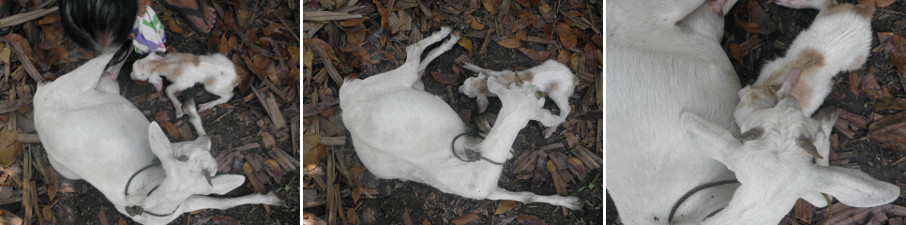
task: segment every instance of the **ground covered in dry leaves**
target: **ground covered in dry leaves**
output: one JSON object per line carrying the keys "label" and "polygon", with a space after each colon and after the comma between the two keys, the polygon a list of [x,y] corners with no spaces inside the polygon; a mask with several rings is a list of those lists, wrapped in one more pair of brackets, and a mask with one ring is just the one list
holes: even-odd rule
{"label": "ground covered in dry leaves", "polygon": [[[185,20],[163,6],[160,1],[152,1],[152,6],[166,25],[168,51],[199,54],[224,53],[235,63],[242,82],[236,90],[233,99],[201,114],[203,123],[213,142],[211,152],[220,164],[219,173],[245,174],[248,182],[225,196],[239,196],[259,192],[275,192],[285,203],[281,206],[248,205],[225,210],[203,210],[183,215],[173,224],[296,224],[300,219],[299,135],[300,107],[298,93],[300,68],[299,27],[299,1],[262,1],[233,0],[229,1],[215,1],[219,23],[209,37],[200,36],[190,29]],[[24,220],[24,224],[136,224],[115,210],[112,204],[86,182],[67,180],[55,174],[34,131],[31,101],[38,80],[52,80],[74,69],[93,56],[64,38],[59,16],[53,8],[55,0],[29,1],[21,0],[10,16],[0,19],[0,24],[12,24],[12,33],[0,39],[0,210],[0,217]],[[158,121],[174,142],[196,139],[186,119],[175,119],[172,104],[149,84],[130,80],[131,62],[120,73],[118,80],[123,95],[134,103],[151,120]],[[191,97],[202,103],[218,98],[199,87],[180,92],[181,99]]]}
{"label": "ground covered in dry leaves", "polygon": [[[839,74],[836,78],[833,90],[822,107],[836,107],[840,115],[831,137],[832,146],[830,165],[859,169],[880,180],[893,183],[906,189],[906,142],[906,71],[906,16],[906,2],[891,0],[850,0],[837,2],[856,3],[875,9],[872,19],[872,28],[874,35],[871,54],[866,64],[860,69],[852,72]],[[797,34],[809,26],[817,14],[817,10],[795,10],[776,5],[773,1],[740,0],[725,18],[725,36],[721,43],[729,56],[743,85],[751,84],[755,81],[761,68],[766,62],[783,56]],[[906,192],[901,192],[902,196],[893,203],[871,208],[852,208],[834,201],[832,214],[827,224],[906,224]],[[799,224],[819,224],[827,219],[827,208],[817,209],[801,199],[787,217],[779,224],[792,224],[791,220]],[[619,224],[613,209],[608,207],[608,224]]]}
{"label": "ground covered in dry leaves", "polygon": [[[602,88],[602,2],[575,0],[552,1],[536,0],[445,1],[427,0],[392,0],[348,1],[320,0],[303,3],[304,18],[303,83],[303,220],[319,224],[600,224],[604,205],[603,181]],[[427,185],[396,180],[380,180],[371,175],[358,159],[340,115],[338,90],[344,78],[353,75],[364,78],[396,68],[405,60],[405,47],[438,30],[442,26],[450,26],[464,35],[457,46],[432,62],[422,79],[427,91],[440,97],[458,113],[466,124],[472,124],[479,115],[476,101],[456,92],[466,77],[477,75],[460,67],[462,62],[471,62],[494,70],[531,68],[548,59],[557,60],[571,67],[580,81],[570,100],[572,111],[567,120],[551,138],[543,139],[541,125],[531,121],[521,132],[514,143],[515,159],[507,163],[499,181],[501,187],[514,191],[528,191],[545,195],[555,194],[577,196],[585,203],[582,211],[574,211],[541,203],[527,204],[510,201],[473,200],[441,192]],[[493,119],[500,107],[500,101],[493,97],[486,114]],[[548,101],[546,107],[557,113],[554,105]]]}

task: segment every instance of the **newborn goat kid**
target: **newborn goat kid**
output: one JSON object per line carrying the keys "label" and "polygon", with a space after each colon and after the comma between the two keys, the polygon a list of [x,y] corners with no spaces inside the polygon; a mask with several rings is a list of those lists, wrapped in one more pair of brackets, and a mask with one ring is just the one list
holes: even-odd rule
{"label": "newborn goat kid", "polygon": [[[255,194],[233,198],[214,198],[203,195],[214,194],[224,194],[242,185],[245,179],[242,175],[214,175],[218,167],[209,150],[211,146],[210,138],[202,136],[193,141],[171,143],[156,122],[150,123],[130,101],[120,95],[117,83],[102,74],[106,64],[111,60],[113,52],[106,52],[53,82],[39,85],[34,98],[34,109],[35,125],[50,162],[59,174],[69,179],[83,179],[99,190],[115,207],[117,211],[142,224],[165,224],[177,218],[183,213],[208,208],[225,209],[244,204],[262,204],[279,205],[281,200],[273,194]],[[205,134],[193,107],[189,107],[190,119],[200,135]]]}
{"label": "newborn goat kid", "polygon": [[488,104],[487,96],[497,96],[487,90],[487,83],[488,76],[496,77],[504,84],[516,83],[520,85],[524,82],[529,83],[537,87],[542,91],[548,93],[548,95],[560,109],[560,113],[559,117],[554,116],[545,118],[540,118],[539,122],[548,128],[544,133],[545,137],[549,137],[559,124],[563,123],[571,110],[568,99],[573,93],[575,86],[578,82],[577,77],[564,65],[554,60],[548,60],[542,64],[534,67],[528,70],[515,72],[511,70],[495,71],[479,67],[470,63],[465,63],[463,68],[479,73],[477,77],[471,77],[465,80],[463,85],[459,87],[460,92],[471,98],[476,98],[479,108],[479,112],[484,112]]}
{"label": "newborn goat kid", "polygon": [[[542,108],[544,99],[535,98],[537,88],[531,85],[517,86],[513,84],[508,88],[493,78],[488,79],[488,90],[500,96],[503,105],[495,125],[484,141],[460,136],[468,130],[456,112],[440,98],[412,87],[419,77],[419,70],[429,63],[432,57],[420,62],[419,57],[428,46],[447,37],[452,30],[445,26],[438,32],[406,48],[407,56],[406,62],[396,69],[360,80],[352,78],[345,81],[339,91],[343,122],[350,132],[357,155],[364,165],[378,178],[420,182],[434,187],[443,192],[474,199],[509,200],[524,202],[543,202],[575,209],[581,208],[580,202],[576,197],[541,196],[528,192],[511,192],[497,187],[504,165],[490,162],[504,162],[511,157],[509,151],[518,133],[528,122],[550,112]],[[485,159],[469,162],[458,159],[458,153],[464,149],[477,149]],[[450,49],[460,37],[454,34],[443,44],[427,54],[436,55]]]}
{"label": "newborn goat kid", "polygon": [[[832,0],[778,0],[778,5],[794,8],[810,7],[821,10],[809,28],[798,35],[784,57],[771,61],[763,67],[756,82],[739,91],[740,102],[733,114],[738,124],[754,110],[773,106],[783,96],[790,95],[795,97],[801,102],[804,115],[810,115],[816,111],[833,87],[833,79],[838,73],[859,69],[865,62],[869,54],[872,39],[871,22],[871,13],[866,7],[849,4],[838,4]],[[744,130],[749,128],[740,127]]]}
{"label": "newborn goat kid", "polygon": [[179,118],[185,115],[176,96],[177,92],[193,87],[196,83],[204,83],[205,90],[221,98],[199,105],[199,111],[204,111],[226,102],[233,96],[232,89],[238,85],[239,81],[233,62],[221,54],[214,54],[205,56],[177,53],[170,53],[162,57],[153,52],[145,58],[136,61],[133,66],[132,79],[136,80],[149,81],[159,92],[162,87],[161,75],[173,82],[166,90],[167,95],[173,104],[176,111],[176,117]]}

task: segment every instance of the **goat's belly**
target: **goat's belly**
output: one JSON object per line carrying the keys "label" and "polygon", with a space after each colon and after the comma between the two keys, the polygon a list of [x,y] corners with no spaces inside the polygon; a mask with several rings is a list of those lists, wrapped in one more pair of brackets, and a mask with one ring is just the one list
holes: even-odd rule
{"label": "goat's belly", "polygon": [[359,141],[369,146],[367,151],[373,151],[399,159],[407,159],[417,157],[434,158],[449,153],[449,144],[456,135],[465,131],[465,125],[449,105],[436,96],[420,91],[410,89],[392,92],[361,101],[349,102],[343,110],[343,117],[344,123],[358,146]]}
{"label": "goat's belly", "polygon": [[[687,191],[701,184],[722,179],[732,178],[732,173],[718,162],[704,156],[690,143],[679,121],[681,113],[686,111],[695,113],[715,123],[732,128],[732,113],[738,101],[736,94],[740,86],[733,72],[722,70],[721,60],[711,61],[684,55],[645,51],[616,45],[608,45],[607,71],[608,77],[607,138],[606,166],[607,172],[607,188],[620,212],[622,220],[628,224],[667,224],[667,218],[673,204]],[[677,213],[676,217],[701,218],[726,203],[732,195],[732,188],[722,187],[703,191],[690,198]]]}

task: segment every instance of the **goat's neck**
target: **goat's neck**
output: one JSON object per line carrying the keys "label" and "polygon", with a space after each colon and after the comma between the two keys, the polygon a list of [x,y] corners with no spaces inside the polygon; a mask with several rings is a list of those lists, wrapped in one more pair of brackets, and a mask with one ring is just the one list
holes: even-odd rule
{"label": "goat's neck", "polygon": [[524,118],[516,113],[507,113],[505,109],[501,111],[500,116],[484,141],[480,144],[482,153],[483,156],[497,162],[503,162],[510,157],[507,156],[516,137],[521,129],[528,123],[528,119]]}
{"label": "goat's neck", "polygon": [[784,215],[792,208],[796,200],[788,201],[784,200],[796,199],[795,195],[790,196],[784,195],[783,190],[775,191],[768,191],[780,195],[771,196],[766,199],[764,195],[766,188],[741,185],[736,191],[728,206],[712,217],[705,220],[702,224],[708,225],[715,224],[733,224],[739,221],[747,221],[748,224],[771,224],[781,220]]}

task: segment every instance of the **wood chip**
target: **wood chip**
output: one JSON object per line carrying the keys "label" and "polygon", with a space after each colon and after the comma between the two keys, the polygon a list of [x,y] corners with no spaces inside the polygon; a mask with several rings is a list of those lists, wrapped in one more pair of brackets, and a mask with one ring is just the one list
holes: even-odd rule
{"label": "wood chip", "polygon": [[303,16],[303,20],[322,21],[347,20],[350,19],[361,18],[363,15],[344,13],[345,12],[323,11],[313,11],[309,12],[305,12]]}
{"label": "wood chip", "polygon": [[875,135],[889,131],[901,127],[906,126],[906,112],[902,112],[889,116],[887,116],[879,120],[872,123],[869,127],[869,135]]}

